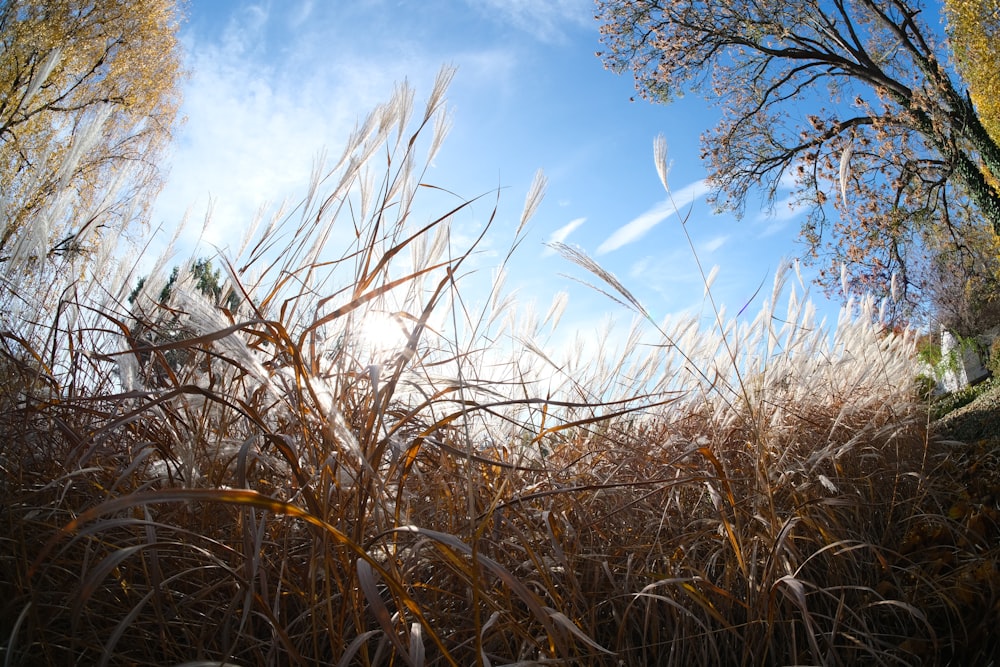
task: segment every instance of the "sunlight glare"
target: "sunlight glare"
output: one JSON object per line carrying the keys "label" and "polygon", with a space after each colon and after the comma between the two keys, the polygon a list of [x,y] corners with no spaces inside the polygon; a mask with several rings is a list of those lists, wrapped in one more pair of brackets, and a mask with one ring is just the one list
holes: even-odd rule
{"label": "sunlight glare", "polygon": [[408,335],[402,321],[398,317],[386,312],[375,311],[366,314],[359,327],[357,339],[362,349],[368,352],[373,360],[382,360],[404,348],[407,341]]}

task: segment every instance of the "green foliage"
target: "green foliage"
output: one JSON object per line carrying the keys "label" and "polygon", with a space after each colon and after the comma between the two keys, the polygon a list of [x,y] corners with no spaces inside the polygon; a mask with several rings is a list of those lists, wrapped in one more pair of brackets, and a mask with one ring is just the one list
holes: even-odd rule
{"label": "green foliage", "polygon": [[[154,313],[138,311],[134,313],[129,338],[139,360],[141,369],[147,381],[154,385],[161,385],[168,381],[168,376],[177,373],[183,365],[191,361],[193,356],[175,345],[195,335],[193,329],[185,323],[182,311],[169,304],[181,277],[179,266],[174,266],[169,278],[160,290],[155,308],[158,312]],[[226,308],[231,316],[235,314],[241,303],[237,294],[230,288],[226,293],[223,301],[223,284],[220,271],[213,268],[211,261],[201,257],[190,265],[188,277],[194,290],[208,298],[211,304]],[[127,298],[128,303],[135,306],[148,278],[144,276],[139,278],[136,285]],[[158,354],[149,349],[165,345],[175,346]]]}
{"label": "green foliage", "polygon": [[929,400],[933,395],[938,383],[935,378],[925,374],[918,374],[914,381],[915,387],[915,392],[918,398],[922,400]]}
{"label": "green foliage", "polygon": [[942,372],[947,372],[956,373],[960,372],[965,357],[967,353],[976,349],[976,344],[974,339],[961,336],[956,336],[956,346],[950,350],[948,354],[944,355],[942,350],[942,358],[937,368]]}
{"label": "green foliage", "polygon": [[994,339],[989,348],[987,366],[988,369],[994,377],[1000,377],[1000,335]]}
{"label": "green foliage", "polygon": [[[223,294],[223,289],[220,270],[214,269],[210,260],[206,258],[200,258],[191,264],[189,271],[191,276],[194,280],[194,286],[199,292],[218,303]],[[173,289],[178,280],[180,273],[179,267],[175,266],[172,270],[169,278],[160,291],[158,301],[164,304],[169,300]],[[234,291],[230,290],[226,294],[224,306],[232,312],[237,310],[240,302],[239,297]],[[145,284],[148,277],[143,276],[139,278],[135,287],[128,296],[128,302],[133,305]]]}
{"label": "green foliage", "polygon": [[939,341],[936,337],[924,337],[917,346],[917,359],[930,368],[931,375],[936,382],[942,381],[949,375],[959,374],[962,369],[966,355],[971,352],[982,358],[983,354],[982,346],[975,337],[955,336],[956,344],[945,356]]}
{"label": "green foliage", "polygon": [[1000,387],[1000,378],[994,377],[975,385],[971,385],[945,395],[933,402],[931,408],[931,419],[936,420],[975,401],[981,395]]}
{"label": "green foliage", "polygon": [[926,336],[919,341],[917,348],[917,356],[918,360],[933,368],[937,367],[942,362],[942,351],[938,337]]}

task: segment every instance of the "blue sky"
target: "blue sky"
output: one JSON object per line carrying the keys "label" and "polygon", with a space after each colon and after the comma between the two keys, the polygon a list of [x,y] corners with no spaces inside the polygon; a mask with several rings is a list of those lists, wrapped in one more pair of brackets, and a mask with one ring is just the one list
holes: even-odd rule
{"label": "blue sky", "polygon": [[[212,218],[202,237],[206,246],[225,247],[236,240],[261,206],[303,196],[315,155],[324,147],[336,155],[355,123],[377,104],[389,98],[396,83],[405,79],[415,88],[419,106],[443,64],[458,68],[447,96],[452,113],[452,129],[425,180],[469,198],[501,189],[500,206],[490,245],[498,251],[477,258],[476,270],[487,275],[510,241],[535,172],[542,168],[548,180],[546,196],[511,264],[508,285],[543,309],[559,289],[571,292],[563,327],[582,329],[619,307],[561,274],[586,275],[543,245],[553,239],[580,247],[618,277],[658,319],[672,312],[708,312],[693,252],[658,177],[653,160],[653,140],[663,134],[673,166],[668,179],[675,202],[691,213],[686,227],[705,271],[720,266],[712,293],[735,314],[765,282],[758,301],[770,293],[772,275],[782,259],[803,252],[796,240],[800,213],[781,202],[771,214],[748,209],[744,220],[713,214],[705,201],[704,168],[699,158],[699,135],[719,117],[716,108],[692,96],[666,106],[635,100],[632,78],[609,73],[594,54],[600,47],[592,0],[275,0],[259,3],[212,0],[190,0],[182,33],[191,77],[185,82],[184,124],[177,134],[167,183],[154,215],[169,228],[189,211],[195,220],[202,218],[212,197]],[[497,198],[492,194],[476,205],[476,213],[485,219]],[[835,314],[815,286],[810,293],[822,313]]]}

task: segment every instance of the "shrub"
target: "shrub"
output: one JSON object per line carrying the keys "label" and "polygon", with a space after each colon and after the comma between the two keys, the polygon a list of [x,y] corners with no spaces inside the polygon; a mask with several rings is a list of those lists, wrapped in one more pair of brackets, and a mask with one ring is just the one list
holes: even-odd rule
{"label": "shrub", "polygon": [[925,374],[918,374],[914,380],[915,388],[915,392],[918,398],[922,400],[928,400],[932,398],[937,387],[938,383],[936,379]]}
{"label": "shrub", "polygon": [[942,396],[932,404],[931,419],[936,420],[953,411],[961,408],[971,403],[980,396],[1000,386],[1000,378],[992,378],[983,382],[965,387],[957,391]]}
{"label": "shrub", "polygon": [[1000,377],[1000,335],[993,340],[988,349],[988,356],[987,367],[993,377]]}

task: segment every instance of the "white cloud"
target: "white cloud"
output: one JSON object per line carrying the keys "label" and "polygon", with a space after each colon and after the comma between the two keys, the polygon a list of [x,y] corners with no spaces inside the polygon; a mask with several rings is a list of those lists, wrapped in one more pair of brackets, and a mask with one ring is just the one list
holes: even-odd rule
{"label": "white cloud", "polygon": [[[582,217],[573,220],[553,232],[548,239],[548,243],[559,243],[564,242],[566,238],[586,221],[586,218]],[[542,257],[554,255],[555,251],[550,247],[546,247],[542,253]]]}
{"label": "white cloud", "polygon": [[772,209],[761,212],[757,217],[756,221],[769,223],[760,236],[761,238],[773,235],[786,228],[789,222],[806,212],[807,206],[797,202],[795,197],[790,196],[774,203]]}
{"label": "white cloud", "polygon": [[[404,60],[385,53],[383,59],[342,50],[331,58],[328,40],[310,39],[284,44],[278,58],[265,47],[273,31],[280,31],[289,17],[268,14],[257,6],[237,9],[222,34],[214,39],[192,33],[185,35],[190,76],[183,90],[185,123],[178,131],[166,187],[158,199],[153,221],[174,225],[190,210],[195,221],[201,218],[212,200],[212,220],[204,232],[203,241],[220,247],[235,246],[261,206],[298,201],[305,193],[316,156],[325,149],[335,160],[346,138],[371,109],[389,98],[395,84],[410,76],[417,91],[417,114],[441,63],[436,58],[416,53]],[[475,72],[498,64],[488,55],[472,64]],[[186,245],[195,243],[198,230],[187,231],[181,241]],[[303,18],[312,10],[310,1],[299,6]],[[309,20],[310,27],[325,31],[323,26]],[[303,63],[323,64],[315,67],[302,67]]]}
{"label": "white cloud", "polygon": [[230,18],[223,35],[223,42],[227,51],[242,54],[258,51],[262,48],[269,16],[267,8],[251,4],[239,8]]}
{"label": "white cloud", "polygon": [[790,196],[774,203],[773,208],[766,217],[768,219],[786,221],[797,217],[807,210],[807,206],[799,201],[794,196]]}
{"label": "white cloud", "polygon": [[510,94],[514,86],[522,84],[518,71],[519,63],[517,54],[511,49],[493,47],[472,51],[464,50],[444,59],[457,65],[458,69],[456,84],[474,86],[479,91],[488,91],[490,95],[498,97]]}
{"label": "white cloud", "polygon": [[288,22],[290,27],[294,29],[302,25],[312,15],[314,8],[314,0],[304,0],[300,5],[291,12],[290,11]]}
{"label": "white cloud", "polygon": [[172,162],[169,183],[159,200],[157,214],[169,223],[177,222],[189,206],[198,218],[211,196],[214,201],[213,221],[206,231],[206,241],[221,245],[239,238],[258,208],[267,201],[273,203],[305,193],[314,156],[332,136],[345,137],[355,118],[334,104],[325,114],[308,100],[288,95],[267,69],[251,58],[235,57],[237,50],[203,50],[195,60],[191,79],[185,90],[184,112],[188,119],[181,131]]}
{"label": "white cloud", "polygon": [[798,184],[794,169],[786,169],[782,174],[779,180],[779,184],[778,186],[779,190],[793,190],[797,188],[799,184]]}
{"label": "white cloud", "polygon": [[681,247],[660,254],[644,256],[631,264],[628,271],[628,286],[637,294],[656,294],[655,298],[648,299],[648,303],[657,311],[679,312],[683,310],[694,308],[694,304],[700,302],[702,280],[696,264],[691,257],[690,249]]}
{"label": "white cloud", "polygon": [[567,27],[583,28],[594,26],[592,0],[468,0],[468,4],[476,8],[483,7],[488,11],[497,15],[503,20],[545,42],[557,42],[565,39]]}
{"label": "white cloud", "polygon": [[618,229],[599,246],[596,252],[597,255],[602,255],[639,240],[651,229],[670,215],[673,209],[665,203],[661,203]]}
{"label": "white cloud", "polygon": [[701,198],[708,194],[711,189],[706,179],[702,179],[694,182],[686,186],[672,195],[668,200],[672,208],[676,207],[676,211],[680,211],[696,200]]}
{"label": "white cloud", "polygon": [[674,213],[683,213],[683,209],[696,200],[707,194],[710,188],[705,180],[700,180],[686,186],[670,196],[665,200],[618,229],[597,248],[596,255],[602,255],[639,240],[650,230]]}
{"label": "white cloud", "polygon": [[703,252],[708,253],[714,252],[723,246],[727,242],[730,237],[729,235],[719,235],[701,244],[701,248]]}

